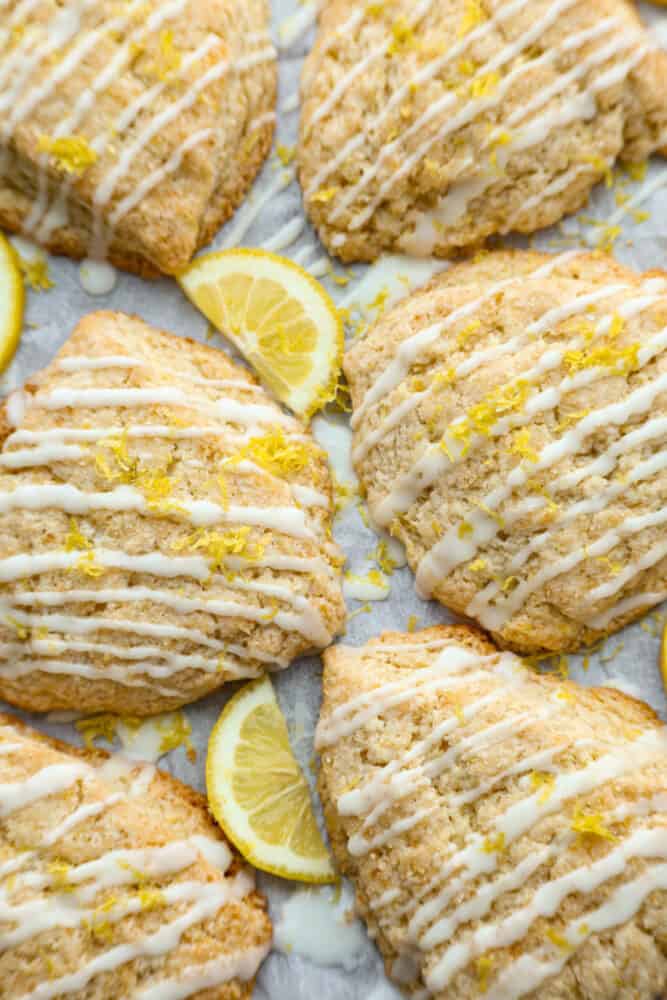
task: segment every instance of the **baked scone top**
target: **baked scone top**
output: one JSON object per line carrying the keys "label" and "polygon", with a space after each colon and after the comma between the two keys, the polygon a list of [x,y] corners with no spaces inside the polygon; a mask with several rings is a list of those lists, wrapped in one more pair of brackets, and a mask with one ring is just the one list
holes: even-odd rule
{"label": "baked scone top", "polygon": [[405,542],[419,590],[483,625],[503,643],[521,651],[575,649],[620,627],[667,597],[667,548],[665,542],[667,479],[667,284],[662,274],[637,275],[606,257],[575,252],[553,257],[526,252],[496,252],[454,267],[391,311],[348,354],[344,363],[353,398],[353,456],[374,520]]}
{"label": "baked scone top", "polygon": [[389,248],[419,255],[444,254],[479,243],[492,233],[532,232],[581,207],[594,184],[607,174],[616,159],[641,160],[667,142],[667,55],[657,49],[641,25],[634,4],[621,0],[402,0],[360,4],[354,0],[328,0],[320,15],[319,36],[304,68],[299,166],[306,208],[327,248],[346,260],[372,260]]}
{"label": "baked scone top", "polygon": [[178,273],[233,211],[267,152],[273,130],[275,87],[275,53],[268,35],[268,8],[265,0],[48,0],[3,3],[0,50],[0,226],[22,232],[50,248],[76,257],[109,255],[114,263],[141,273]]}
{"label": "baked scone top", "polygon": [[150,766],[130,764],[104,754],[77,751],[39,735],[6,715],[0,715],[0,996],[9,1000],[54,1000],[63,996],[92,1000],[164,1000],[168,997],[204,997],[219,1000],[250,1000],[254,975],[270,947],[271,930],[263,898],[254,891],[254,875],[232,852],[208,814],[204,798]]}
{"label": "baked scone top", "polygon": [[3,698],[31,709],[74,708],[148,714],[193,700],[228,681],[284,667],[296,656],[329,643],[344,621],[344,606],[339,586],[340,552],[329,537],[333,502],[326,458],[301,423],[284,413],[249,375],[218,350],[166,334],[124,314],[98,313],[84,319],[47,370],[5,404],[4,445],[0,457],[0,688]]}
{"label": "baked scone top", "polygon": [[441,626],[415,634],[387,634],[358,650],[337,646],[325,652],[324,701],[316,740],[322,756],[320,787],[333,848],[342,870],[355,881],[358,904],[384,955],[388,973],[410,995],[449,1000],[493,1000],[631,997],[652,1000],[667,988],[667,958],[664,947],[667,904],[667,732],[647,706],[610,689],[587,689],[527,670],[513,653],[500,653],[473,629]]}

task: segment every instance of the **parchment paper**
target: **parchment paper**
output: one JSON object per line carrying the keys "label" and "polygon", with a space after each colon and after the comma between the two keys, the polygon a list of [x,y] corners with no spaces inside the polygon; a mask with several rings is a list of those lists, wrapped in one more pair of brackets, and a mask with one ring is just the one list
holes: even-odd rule
{"label": "parchment paper", "polygon": [[[49,257],[50,272],[56,286],[47,292],[29,292],[25,328],[18,355],[0,383],[0,395],[21,383],[51,359],[81,317],[97,309],[115,309],[137,314],[148,322],[175,333],[204,340],[208,324],[188,302],[173,281],[148,282],[120,273],[115,289],[106,297],[93,299],[80,286],[77,263]],[[375,947],[366,940],[349,968],[323,967],[295,954],[273,952],[262,968],[255,994],[258,1000],[393,1000],[400,996],[385,979]],[[667,719],[667,702],[657,666],[663,616],[660,610],[608,640],[584,670],[582,656],[569,656],[570,676],[584,684],[617,683],[640,695]],[[289,724],[294,748],[311,782],[312,738],[320,700],[321,663],[318,657],[297,661],[287,672],[273,676],[278,695]],[[417,599],[410,570],[402,569],[393,573],[388,600],[371,604],[371,613],[359,613],[349,622],[345,642],[357,646],[384,629],[405,629],[411,616],[417,616],[419,627],[452,620],[441,606]],[[649,218],[637,223],[630,214],[623,220],[623,236],[616,241],[615,254],[622,261],[640,270],[667,266],[667,185],[639,207],[649,212]],[[181,747],[162,760],[161,767],[203,791],[205,753],[209,732],[233,689],[233,685],[186,709],[198,758],[193,764]],[[281,51],[278,141],[288,147],[295,144],[299,111],[285,111],[284,106],[297,90],[302,59],[312,40],[312,29]],[[242,242],[247,246],[260,246],[302,210],[300,191],[296,181],[266,204]],[[337,517],[335,535],[350,559],[349,569],[364,573],[370,564],[363,556],[377,546],[377,538],[362,522],[354,502]],[[582,223],[579,216],[533,239],[534,246],[553,252],[599,238],[599,228]],[[214,246],[222,246],[231,229],[284,168],[274,156],[266,165],[248,201],[232,223],[217,236]],[[261,874],[258,883],[268,895],[272,916],[279,920],[283,903],[297,887]],[[614,191],[600,185],[582,215],[605,221],[617,207]],[[71,742],[81,742],[73,725],[23,715],[36,726]],[[667,11],[642,3],[642,13],[667,48]],[[286,18],[304,10],[297,0],[273,0],[275,38]],[[355,276],[345,289],[325,278],[324,283],[337,301],[354,299],[355,284],[367,269],[358,267],[347,271]],[[645,182],[626,183],[631,195],[667,169],[664,160],[652,161]],[[286,253],[291,256],[308,244],[318,243],[308,224],[300,238]],[[328,414],[326,420],[346,424],[346,418]],[[320,247],[309,256],[310,261],[324,254]],[[351,612],[359,607],[361,602],[349,601]],[[224,349],[222,337],[213,342]]]}

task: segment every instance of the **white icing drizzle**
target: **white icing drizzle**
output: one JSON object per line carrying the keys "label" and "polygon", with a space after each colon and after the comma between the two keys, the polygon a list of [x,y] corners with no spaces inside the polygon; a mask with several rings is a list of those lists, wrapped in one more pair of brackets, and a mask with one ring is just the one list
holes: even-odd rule
{"label": "white icing drizzle", "polygon": [[238,214],[238,216],[229,228],[221,244],[224,249],[232,248],[240,244],[261,212],[265,205],[274,200],[277,195],[288,187],[295,178],[294,169],[290,168],[281,172],[251,204],[247,203]]}
{"label": "white icing drizzle", "polygon": [[627,214],[650,198],[658,190],[667,185],[667,172],[662,171],[648,181],[643,184],[641,188],[628,198],[626,202],[612,213],[608,220],[608,225],[613,226],[617,225]]}
{"label": "white icing drizzle", "polygon": [[542,884],[535,892],[530,904],[516,911],[501,922],[479,925],[467,942],[449,947],[428,975],[429,988],[438,990],[447,986],[456,972],[463,968],[476,956],[484,953],[488,947],[507,947],[523,938],[534,921],[541,917],[553,917],[568,894],[575,892],[591,893],[601,885],[623,873],[629,860],[633,858],[656,858],[667,860],[667,839],[663,828],[638,830],[627,836],[603,858],[584,867],[572,870],[565,875]]}
{"label": "white icing drizzle", "polygon": [[[106,589],[75,589],[59,591],[22,591],[11,594],[8,599],[10,603],[25,606],[40,605],[48,607],[58,607],[80,603],[106,604],[151,602],[185,614],[201,611],[216,617],[236,617],[257,623],[272,624],[287,631],[296,631],[317,644],[328,645],[332,637],[323,625],[319,616],[304,597],[296,596],[292,598],[294,607],[300,609],[298,613],[278,611],[235,601],[180,596],[177,590],[161,590],[144,586],[129,586]],[[280,588],[280,596],[288,592]],[[278,597],[278,587],[274,595]]]}
{"label": "white icing drizzle", "polygon": [[[11,510],[40,510],[54,507],[70,514],[86,514],[96,510],[151,512],[150,504],[138,489],[124,485],[108,491],[89,493],[68,485],[34,483],[21,485],[11,492],[0,491],[0,512],[5,513]],[[314,537],[306,522],[304,512],[296,507],[283,507],[267,508],[233,505],[226,508],[211,501],[195,500],[178,501],[179,510],[171,512],[176,516],[182,511],[190,522],[197,526],[207,526],[222,523],[237,523],[261,527],[283,533],[292,537],[305,539]]]}
{"label": "white icing drizzle", "polygon": [[4,819],[19,810],[35,803],[48,795],[56,794],[71,787],[90,773],[90,769],[87,765],[79,763],[53,765],[38,772],[22,782],[6,784],[0,784],[0,817]]}
{"label": "white icing drizzle", "polygon": [[134,1000],[182,1000],[202,991],[218,987],[236,978],[245,983],[253,978],[258,968],[270,950],[268,946],[249,948],[242,953],[226,954],[205,964],[186,968],[179,978],[159,980],[155,985],[144,988],[134,995]]}
{"label": "white icing drizzle", "polygon": [[157,386],[149,388],[87,388],[83,389],[57,388],[47,393],[36,393],[31,399],[31,407],[50,411],[75,408],[102,409],[110,407],[128,409],[160,405],[181,406],[210,414],[222,420],[243,425],[268,424],[278,424],[289,427],[293,426],[293,420],[275,408],[267,405],[244,403],[229,398],[206,402],[200,399],[192,399],[181,389],[171,386]]}
{"label": "white icing drizzle", "polygon": [[[251,646],[243,647],[233,643],[222,642],[194,628],[140,621],[98,617],[90,615],[83,617],[59,614],[29,614],[17,609],[11,609],[11,615],[19,624],[33,628],[44,628],[49,632],[59,632],[69,634],[86,635],[99,631],[125,632],[160,639],[174,639],[215,651],[220,654],[227,653],[242,659],[246,657],[268,664],[275,664],[286,667],[289,661],[278,655],[269,655]],[[0,603],[0,610],[5,617],[10,613],[10,605]],[[50,638],[43,642],[52,642]],[[215,662],[220,663],[219,656]],[[116,651],[117,656],[123,655]]]}
{"label": "white icing drizzle", "polygon": [[[381,183],[376,193],[350,223],[351,231],[359,229],[373,214],[398,181],[407,175],[435,146],[457,130],[468,125],[484,112],[499,107],[514,82],[526,72],[526,67],[520,64],[509,72],[500,82],[491,96],[474,98],[467,101],[453,114],[447,114],[439,128],[430,129],[429,133],[411,154],[403,158],[400,166]],[[407,140],[457,104],[457,96],[447,92],[392,142],[383,147],[374,165],[368,169],[357,184],[340,199],[332,216],[332,221],[359,196],[378,173],[383,163]],[[496,72],[536,42],[540,37],[563,13],[576,4],[579,0],[555,0],[542,17],[514,41],[509,43],[473,74],[472,81],[483,79],[487,74]],[[596,110],[591,97],[604,87],[601,77],[576,99],[577,117],[592,117]],[[544,134],[534,134],[534,142],[541,142],[551,129],[547,128]],[[533,144],[533,136],[523,135],[524,148]],[[627,44],[621,37],[614,48],[620,52]],[[495,17],[505,14],[513,4],[506,4]],[[476,30],[481,31],[494,23],[492,18]],[[621,78],[631,71],[633,63],[625,69]],[[562,113],[556,112],[555,124]],[[463,41],[470,41],[472,31]],[[526,6],[523,0],[519,7]]]}
{"label": "white icing drizzle", "polygon": [[[524,726],[539,725],[539,712],[509,713],[523,686],[535,683],[513,655],[480,656],[447,640],[370,648],[367,655],[401,654],[406,668],[421,654],[430,658],[431,666],[421,666],[398,679],[353,697],[326,714],[318,726],[318,748],[327,749],[398,705],[412,705],[417,713],[420,694],[428,692],[434,674],[463,679],[472,688],[457,714],[445,714],[404,752],[379,769],[372,769],[364,782],[339,796],[336,807],[340,817],[355,816],[364,820],[347,844],[350,854],[358,856],[396,842],[427,817],[472,804],[512,778],[518,794],[443,859],[437,874],[421,890],[392,886],[369,902],[381,926],[393,927],[397,916],[409,915],[408,935],[402,952],[416,977],[433,949],[446,945],[435,961],[427,963],[426,986],[432,995],[452,987],[456,976],[478,958],[499,949],[516,948],[537,920],[556,916],[568,896],[594,894],[625,875],[623,883],[613,886],[602,904],[569,922],[561,933],[568,946],[562,950],[549,943],[534,953],[519,952],[493,976],[486,993],[500,1000],[524,996],[559,971],[591,935],[624,923],[637,913],[649,893],[667,887],[667,865],[649,866],[641,875],[626,870],[633,860],[667,860],[667,843],[663,825],[652,825],[646,821],[667,811],[667,796],[660,792],[648,798],[623,798],[603,816],[607,829],[634,818],[641,820],[607,843],[607,852],[584,864],[543,878],[521,906],[503,906],[500,916],[491,915],[494,905],[522,888],[546,863],[553,863],[578,841],[577,827],[568,824],[543,844],[538,843],[516,863],[498,872],[501,853],[551,815],[568,813],[574,800],[597,793],[608,784],[663,761],[667,752],[667,727],[632,732],[618,747],[594,738],[567,741],[529,753],[472,788],[439,797],[433,805],[405,802],[404,813],[371,838],[366,831],[387,811],[439,779],[461,760],[464,755],[485,755],[489,747],[519,735]],[[544,719],[566,709],[558,688],[544,705]],[[508,714],[491,711],[491,721],[478,724],[482,711],[504,697]],[[550,776],[546,794],[540,784],[526,796],[531,771]],[[585,763],[558,764],[561,755],[585,752]],[[479,690],[478,666],[491,686]],[[501,839],[502,847],[486,848]]]}

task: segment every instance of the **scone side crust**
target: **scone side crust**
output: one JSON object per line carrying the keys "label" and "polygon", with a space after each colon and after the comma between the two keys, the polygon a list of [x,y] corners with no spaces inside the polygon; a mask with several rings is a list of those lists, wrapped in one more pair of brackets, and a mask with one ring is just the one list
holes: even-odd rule
{"label": "scone side crust", "polygon": [[[22,995],[41,983],[40,994],[51,997],[75,988],[67,978],[79,971],[94,1000],[124,995],[152,997],[160,991],[203,978],[218,1000],[249,1000],[257,967],[269,949],[272,932],[264,898],[255,890],[251,873],[232,851],[208,815],[205,800],[169,776],[141,764],[122,763],[103,752],[82,751],[34,732],[31,728],[5,713],[0,715],[2,738],[4,866],[15,874],[3,886],[7,906],[13,908],[15,892],[21,895],[15,918],[16,930],[6,937],[0,967],[9,996]],[[146,961],[152,939],[174,920],[183,922],[183,931]],[[119,944],[131,945],[129,953],[119,947],[117,958],[108,957],[107,971],[96,968],[100,957]],[[27,925],[21,910],[29,896],[41,919]],[[23,870],[29,862],[32,879],[42,871],[44,879],[23,886]],[[65,911],[59,899],[62,892],[69,892],[69,905]],[[49,799],[48,820],[43,807],[43,796]],[[18,786],[22,794],[14,801],[12,793]],[[204,984],[191,995],[200,997]]]}
{"label": "scone side crust", "polygon": [[68,708],[149,715],[193,701],[227,681],[285,667],[295,656],[326,645],[342,626],[345,610],[339,583],[341,554],[328,535],[334,504],[327,462],[301,423],[275,405],[252,376],[215,349],[163,333],[123,314],[99,313],[85,318],[53,362],[2,409],[9,434],[3,445],[0,498],[3,509],[0,550],[8,574],[0,596],[7,610],[0,625],[7,646],[0,672],[0,689],[8,701],[34,711]]}
{"label": "scone side crust", "polygon": [[500,644],[525,652],[574,649],[612,633],[660,602],[667,593],[666,564],[661,552],[664,484],[665,326],[667,319],[667,285],[663,271],[640,275],[601,255],[571,253],[555,256],[500,252],[457,265],[391,310],[347,353],[344,364],[353,400],[353,461],[366,490],[373,519],[405,542],[419,589],[489,630]]}
{"label": "scone side crust", "polygon": [[[458,249],[480,246],[491,233],[533,232],[580,208],[614,159],[641,160],[665,142],[667,114],[662,96],[667,85],[667,55],[647,49],[646,36],[634,8],[623,0],[591,4],[554,0],[521,5],[485,1],[473,10],[463,2],[414,9],[408,2],[367,12],[344,0],[328,4],[321,17],[317,40],[305,64],[302,81],[303,107],[298,162],[307,211],[327,248],[345,260],[373,261],[384,250],[451,257]],[[363,132],[359,108],[366,108]]]}
{"label": "scone side crust", "polygon": [[[667,986],[667,964],[654,929],[664,917],[667,887],[657,876],[667,821],[663,789],[667,788],[667,739],[664,725],[647,706],[611,689],[583,689],[554,677],[512,673],[518,661],[509,653],[483,657],[476,632],[443,628],[402,635],[388,634],[360,649],[343,649],[325,655],[325,697],[317,733],[321,758],[319,785],[332,846],[341,869],[355,881],[358,906],[385,958],[388,974],[409,994],[425,985],[438,1000],[468,1000],[486,991],[493,997],[538,996],[553,1000],[574,990],[586,1000],[613,989],[613,969],[624,967],[624,982],[645,1000]],[[580,926],[617,891],[633,879],[656,880],[609,934],[570,938],[569,930]],[[608,876],[565,898],[555,912],[540,914],[547,883],[561,886],[591,870]],[[640,862],[630,851],[623,870],[610,861],[627,844],[645,839],[655,846]],[[523,834],[501,816],[530,816],[519,804],[534,796],[537,814]],[[470,663],[435,666],[446,645],[453,652],[477,649]],[[529,981],[525,955],[549,962],[558,954],[563,960]],[[601,833],[573,833],[558,852],[571,820],[574,828]],[[567,777],[589,769],[591,783]],[[566,953],[559,945],[565,937],[572,942]],[[496,835],[499,828],[507,833],[502,846]],[[462,861],[447,868],[452,854]],[[397,685],[406,694],[399,704]],[[518,933],[508,936],[515,920]]]}
{"label": "scone side crust", "polygon": [[[51,250],[75,257],[105,254],[113,263],[145,276],[179,272],[237,207],[268,151],[274,127],[277,65],[267,32],[268,10],[265,0],[253,0],[240,6],[236,0],[176,0],[138,15],[131,4],[113,19],[114,8],[106,1],[83,15],[77,34],[71,41],[73,69],[62,85],[72,111],[66,121],[54,117],[61,105],[53,102],[48,69],[32,65],[24,87],[44,86],[46,95],[13,124],[4,181],[0,175],[0,224],[15,232],[25,231]],[[60,167],[55,153],[50,158],[38,147],[54,132],[93,149],[85,169],[69,171]],[[128,117],[136,106],[135,130],[121,129],[133,139],[111,153],[104,139],[117,113]],[[94,80],[96,101],[86,112],[81,93]],[[92,53],[86,39],[95,33],[99,43]],[[113,20],[117,34],[114,41],[106,26]]]}

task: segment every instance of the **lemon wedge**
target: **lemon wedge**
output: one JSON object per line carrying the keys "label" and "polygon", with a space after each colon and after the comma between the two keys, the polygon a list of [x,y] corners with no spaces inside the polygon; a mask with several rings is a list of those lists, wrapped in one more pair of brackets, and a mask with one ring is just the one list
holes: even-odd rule
{"label": "lemon wedge", "polygon": [[20,339],[23,319],[24,301],[24,286],[17,255],[9,242],[0,233],[0,373],[6,369],[15,353]]}
{"label": "lemon wedge", "polygon": [[667,624],[663,631],[660,652],[660,667],[665,690],[667,693]]}
{"label": "lemon wedge", "polygon": [[193,303],[217,329],[231,340],[275,396],[297,414],[306,418],[334,398],[342,361],[344,338],[342,322],[335,305],[323,288],[312,276],[289,260],[266,251],[245,249],[209,253],[198,258],[179,278],[180,285]]}
{"label": "lemon wedge", "polygon": [[206,766],[206,780],[210,808],[219,824],[244,857],[257,868],[282,877],[305,882],[322,883],[335,881],[337,877],[314,816],[307,782],[291,751],[286,723],[278,704],[271,682],[264,678],[246,685],[229,700],[214,728],[209,742]]}

